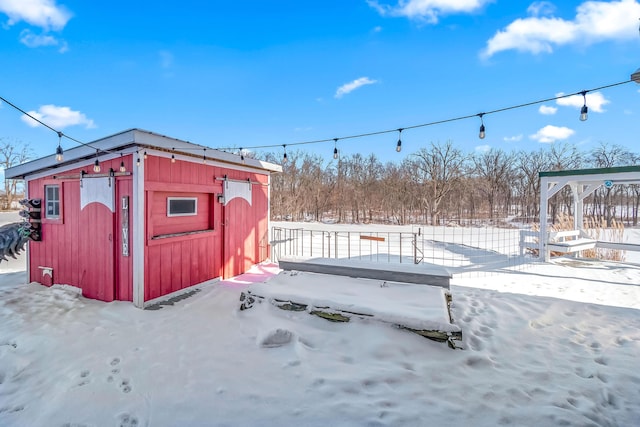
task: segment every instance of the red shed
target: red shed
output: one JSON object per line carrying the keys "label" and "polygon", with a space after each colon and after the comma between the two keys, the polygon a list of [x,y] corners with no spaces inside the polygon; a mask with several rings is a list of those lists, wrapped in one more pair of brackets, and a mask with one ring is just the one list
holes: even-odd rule
{"label": "red shed", "polygon": [[5,178],[25,178],[28,199],[41,198],[41,240],[29,242],[27,267],[29,280],[48,285],[55,283],[72,285],[81,288],[84,296],[104,301],[125,300],[141,307],[206,281],[238,275],[269,257],[268,231],[270,174],[282,171],[281,166],[224,152],[139,129],[132,129],[65,151],[63,161],[57,161],[55,154],[5,170]]}

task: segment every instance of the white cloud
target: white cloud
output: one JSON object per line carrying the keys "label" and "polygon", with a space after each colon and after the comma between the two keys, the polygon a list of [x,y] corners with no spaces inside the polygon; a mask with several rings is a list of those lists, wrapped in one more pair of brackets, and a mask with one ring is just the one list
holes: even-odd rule
{"label": "white cloud", "polygon": [[28,47],[33,48],[44,46],[58,46],[59,53],[65,53],[68,49],[68,44],[64,40],[60,40],[53,36],[45,34],[39,35],[35,34],[28,29],[26,29],[21,32],[20,37],[20,42]]}
{"label": "white cloud", "polygon": [[557,107],[542,105],[539,108],[539,113],[545,115],[552,115],[556,113],[558,109]]}
{"label": "white cloud", "polygon": [[517,135],[509,137],[505,137],[503,138],[505,142],[517,142],[522,140],[523,136],[524,135],[521,134]]}
{"label": "white cloud", "polygon": [[381,26],[377,26],[373,28],[373,32],[375,33],[379,33],[382,32],[382,28]]}
{"label": "white cloud", "polygon": [[555,12],[556,8],[552,3],[545,1],[539,1],[533,3],[527,8],[527,12],[532,16],[552,15]]}
{"label": "white cloud", "polygon": [[537,141],[541,143],[552,143],[559,140],[564,140],[568,138],[573,135],[575,131],[569,128],[565,127],[559,127],[551,125],[547,125],[539,130],[536,134],[530,135],[530,138]]}
{"label": "white cloud", "polygon": [[7,25],[11,26],[22,21],[34,26],[39,27],[46,31],[52,29],[57,30],[61,30],[72,16],[70,12],[63,7],[56,4],[56,0],[0,0],[0,12],[6,14],[9,18]]}
{"label": "white cloud", "polygon": [[[67,107],[62,107],[49,104],[41,106],[38,111],[30,111],[27,113],[50,126],[58,129],[62,129],[70,126],[79,125],[83,125],[87,128],[94,128],[96,127],[93,120],[87,118],[86,115],[78,111],[74,111]],[[20,117],[26,124],[32,127],[38,127],[40,124],[28,116],[24,115]]]}
{"label": "white cloud", "polygon": [[475,149],[476,152],[485,153],[491,150],[491,146],[489,145],[479,145],[481,146],[476,146]]}
{"label": "white cloud", "polygon": [[439,16],[464,13],[471,13],[481,9],[484,5],[494,0],[398,0],[396,5],[381,4],[376,0],[367,0],[367,3],[378,11],[378,13],[384,16],[400,16],[412,19],[419,19],[432,24],[438,23]]}
{"label": "white cloud", "polygon": [[[604,98],[601,92],[590,92],[586,94],[586,104],[589,108],[589,112],[596,112],[600,113],[604,112],[603,106],[611,102]],[[584,98],[580,95],[572,95],[572,96],[557,99],[556,102],[558,105],[565,106],[580,108],[584,105]],[[562,96],[565,95],[561,92],[555,96]]]}
{"label": "white cloud", "polygon": [[551,53],[554,47],[574,43],[588,44],[606,40],[625,40],[638,38],[638,16],[640,16],[640,3],[635,0],[622,0],[609,2],[597,1],[586,1],[577,7],[576,15],[573,21],[551,16],[539,17],[540,13],[550,14],[554,10],[547,7],[531,7],[527,10],[532,16],[515,20],[503,30],[499,31],[487,42],[487,46],[481,53],[481,57],[488,58],[501,51],[514,50],[536,54],[541,53]]}
{"label": "white cloud", "polygon": [[344,95],[349,93],[363,86],[377,83],[377,80],[374,80],[367,77],[362,77],[357,79],[343,85],[338,88],[334,96],[336,98],[340,98]]}

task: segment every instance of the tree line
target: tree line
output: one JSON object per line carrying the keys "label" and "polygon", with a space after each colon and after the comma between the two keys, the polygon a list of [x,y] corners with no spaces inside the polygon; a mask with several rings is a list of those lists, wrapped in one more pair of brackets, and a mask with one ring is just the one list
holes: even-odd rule
{"label": "tree line", "polygon": [[[287,163],[282,163],[281,153],[267,153],[260,156],[264,160],[283,165],[283,173],[272,175],[271,196],[271,215],[274,220],[315,221],[333,220],[339,222],[408,224],[413,223],[441,225],[453,222],[464,223],[480,220],[500,221],[510,219],[525,222],[539,221],[540,193],[539,172],[546,171],[640,165],[640,155],[618,145],[603,143],[591,151],[581,151],[573,144],[557,143],[534,150],[506,151],[494,148],[484,152],[465,153],[451,142],[442,143],[433,143],[408,156],[400,163],[388,162],[383,164],[373,153],[366,156],[359,153],[340,157],[329,162],[322,156],[301,151],[288,152]],[[609,189],[601,187],[585,200],[585,215],[610,224],[613,219],[631,225],[637,225],[640,200],[640,184],[617,185]],[[562,214],[572,215],[572,198],[570,188],[565,188],[549,201],[550,215],[554,218]]]}

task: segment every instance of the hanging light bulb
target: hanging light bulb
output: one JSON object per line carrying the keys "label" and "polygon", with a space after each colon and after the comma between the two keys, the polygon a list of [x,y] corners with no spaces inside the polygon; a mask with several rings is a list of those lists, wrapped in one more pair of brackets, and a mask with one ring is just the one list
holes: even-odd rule
{"label": "hanging light bulb", "polygon": [[337,144],[338,138],[334,138],[334,146],[333,157],[334,159],[338,159],[338,153]]}
{"label": "hanging light bulb", "polygon": [[96,158],[94,163],[93,170],[95,173],[99,173],[101,170],[101,168],[98,157],[98,150],[96,150]]}
{"label": "hanging light bulb", "polygon": [[61,139],[63,135],[63,133],[61,132],[57,132],[59,137],[59,142],[58,146],[56,150],[56,160],[57,162],[61,162],[63,159],[63,150],[61,146]]}
{"label": "hanging light bulb", "polygon": [[121,161],[119,169],[119,171],[123,173],[126,172],[126,168],[122,156],[123,158],[122,152],[121,154]]}
{"label": "hanging light bulb", "polygon": [[400,128],[398,129],[399,135],[399,137],[396,148],[396,152],[401,152],[402,146],[401,136],[402,128]]}
{"label": "hanging light bulb", "polygon": [[582,96],[583,94],[584,104],[581,109],[580,120],[582,121],[586,121],[588,118],[588,108],[586,105],[586,91],[581,92]]}
{"label": "hanging light bulb", "polygon": [[146,160],[148,157],[147,153],[148,152],[144,151],[143,156],[144,159]]}
{"label": "hanging light bulb", "polygon": [[241,147],[239,151],[240,151],[240,157],[242,162],[243,162],[244,164],[245,160],[243,152],[243,148]]}
{"label": "hanging light bulb", "polygon": [[483,122],[483,117],[484,113],[481,113],[477,115],[480,117],[481,121],[481,125],[479,131],[479,137],[480,139],[484,139],[485,137],[485,126]]}
{"label": "hanging light bulb", "polygon": [[283,163],[287,163],[288,161],[286,149],[286,144],[283,145],[284,150],[283,159]]}
{"label": "hanging light bulb", "polygon": [[204,150],[203,159],[203,164],[206,164],[207,162],[206,152],[206,148],[202,149]]}
{"label": "hanging light bulb", "polygon": [[175,155],[173,154],[172,153],[171,159],[171,163],[175,163],[176,161]]}
{"label": "hanging light bulb", "polygon": [[141,163],[139,153],[137,156],[136,162],[136,166],[139,167]]}

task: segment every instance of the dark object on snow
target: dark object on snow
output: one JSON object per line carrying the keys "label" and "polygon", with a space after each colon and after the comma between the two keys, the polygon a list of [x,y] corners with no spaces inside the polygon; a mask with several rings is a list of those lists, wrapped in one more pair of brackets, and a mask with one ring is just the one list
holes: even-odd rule
{"label": "dark object on snow", "polygon": [[17,222],[0,226],[0,262],[3,260],[8,261],[7,255],[15,259],[25,247],[28,240],[36,240],[39,234],[39,230],[35,229],[29,222]]}

